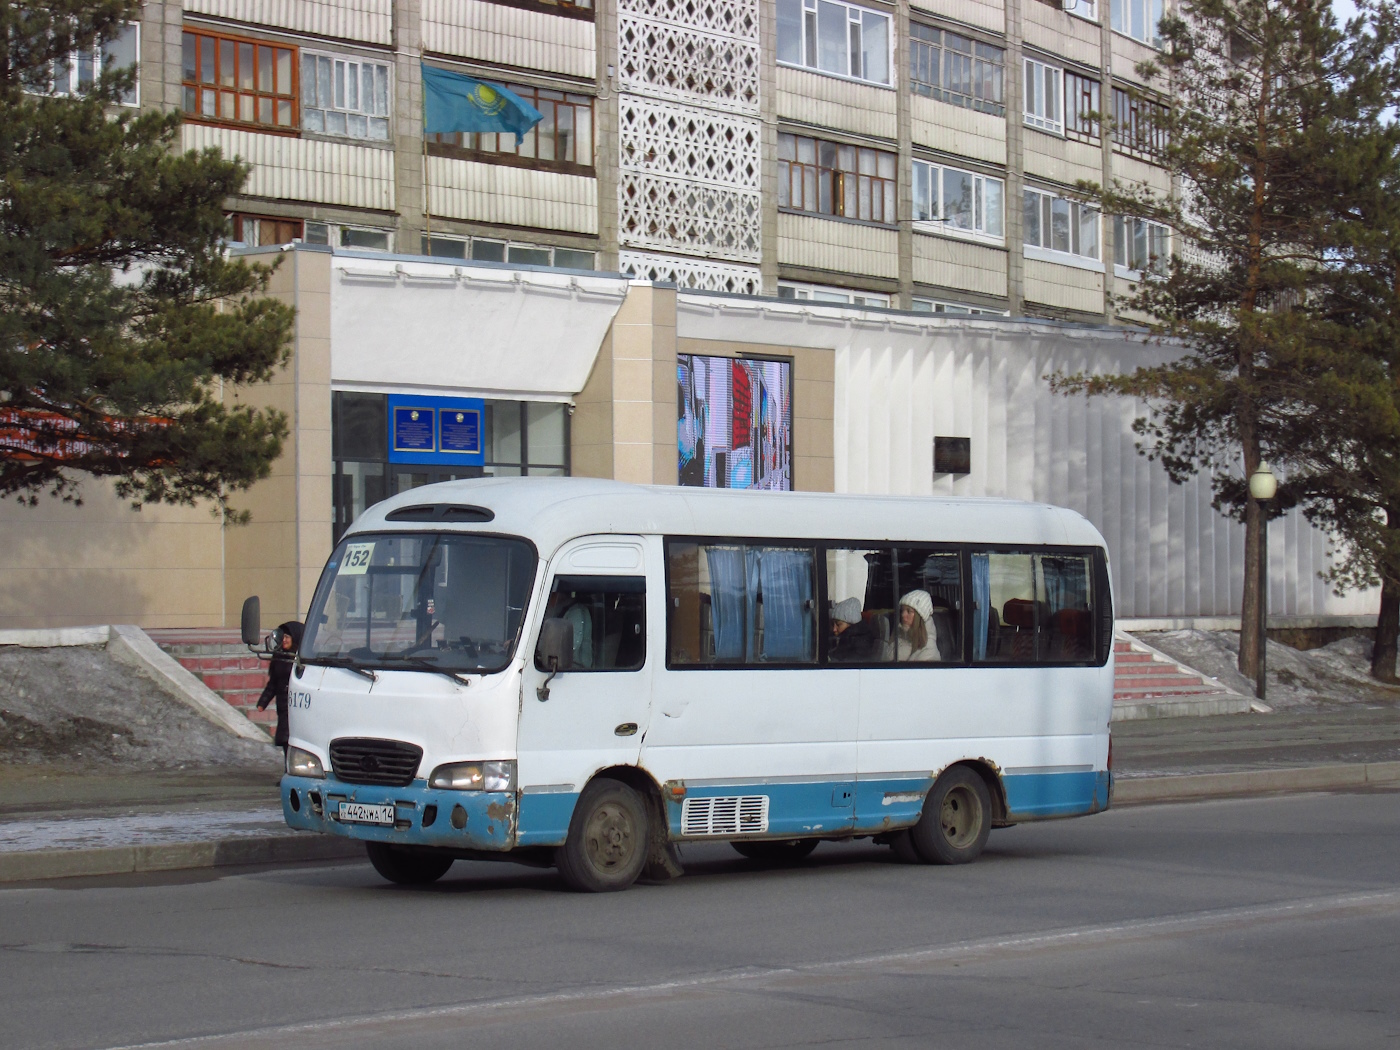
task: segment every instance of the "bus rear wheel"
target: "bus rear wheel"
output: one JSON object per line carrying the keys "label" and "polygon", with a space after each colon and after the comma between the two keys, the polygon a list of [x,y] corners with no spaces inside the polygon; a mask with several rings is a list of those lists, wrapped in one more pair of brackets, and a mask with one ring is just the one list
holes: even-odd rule
{"label": "bus rear wheel", "polygon": [[791,840],[736,841],[729,843],[739,854],[748,859],[765,864],[779,865],[794,864],[804,859],[811,854],[818,844],[818,839],[795,839]]}
{"label": "bus rear wheel", "polygon": [[435,882],[444,875],[454,862],[453,857],[409,852],[388,844],[377,842],[366,842],[367,854],[374,869],[387,880],[400,885],[425,885]]}
{"label": "bus rear wheel", "polygon": [[954,766],[943,773],[928,794],[920,819],[909,831],[909,843],[923,861],[938,864],[963,864],[975,860],[983,850],[991,829],[991,800],[985,783],[977,773],[965,766]]}
{"label": "bus rear wheel", "polygon": [[606,892],[626,889],[636,881],[645,864],[649,838],[647,808],[638,793],[626,784],[609,779],[598,779],[585,788],[574,811],[566,841],[556,852],[556,862],[561,876],[568,887],[579,892]]}

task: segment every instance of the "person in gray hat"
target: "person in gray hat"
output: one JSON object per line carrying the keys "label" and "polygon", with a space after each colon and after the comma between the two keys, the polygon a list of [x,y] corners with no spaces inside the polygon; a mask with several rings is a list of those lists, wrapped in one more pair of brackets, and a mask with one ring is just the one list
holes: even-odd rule
{"label": "person in gray hat", "polygon": [[896,635],[885,645],[885,659],[893,658],[898,662],[936,662],[941,659],[932,623],[933,601],[927,591],[917,589],[908,592],[900,598],[898,603],[899,617]]}
{"label": "person in gray hat", "polygon": [[829,662],[870,662],[878,659],[881,646],[874,625],[863,620],[860,600],[852,596],[833,605],[830,618],[833,637],[828,652]]}

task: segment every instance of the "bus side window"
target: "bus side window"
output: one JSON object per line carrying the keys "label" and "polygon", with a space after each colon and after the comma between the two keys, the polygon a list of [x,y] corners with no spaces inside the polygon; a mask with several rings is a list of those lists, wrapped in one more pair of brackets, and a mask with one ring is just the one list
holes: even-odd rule
{"label": "bus side window", "polygon": [[816,662],[816,554],[811,547],[730,542],[699,543],[678,540],[667,543],[668,583],[669,662],[673,666],[754,666]]}
{"label": "bus side window", "polygon": [[644,666],[646,653],[645,618],[645,577],[561,576],[553,579],[545,616],[564,619],[573,629],[573,660],[569,671],[634,671]]}
{"label": "bus side window", "polygon": [[1096,661],[1092,555],[1075,553],[972,552],[972,655],[976,662],[1069,664]]}
{"label": "bus side window", "polygon": [[921,591],[928,596],[930,610],[927,621],[927,628],[932,646],[937,648],[936,662],[961,662],[963,658],[961,626],[962,618],[962,586],[960,556],[956,551],[919,548],[898,548],[896,554],[900,590],[905,593]]}

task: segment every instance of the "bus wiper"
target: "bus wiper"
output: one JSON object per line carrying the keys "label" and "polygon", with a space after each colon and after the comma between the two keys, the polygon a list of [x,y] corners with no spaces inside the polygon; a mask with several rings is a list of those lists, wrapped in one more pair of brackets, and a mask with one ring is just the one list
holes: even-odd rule
{"label": "bus wiper", "polygon": [[400,654],[386,654],[383,659],[397,661],[411,664],[423,670],[444,675],[463,685],[472,685],[470,679],[463,677],[462,673],[441,666],[425,657]]}
{"label": "bus wiper", "polygon": [[360,666],[347,658],[333,657],[301,657],[302,663],[309,665],[317,665],[347,669],[357,674],[367,678],[372,682],[377,682],[377,676],[374,671]]}

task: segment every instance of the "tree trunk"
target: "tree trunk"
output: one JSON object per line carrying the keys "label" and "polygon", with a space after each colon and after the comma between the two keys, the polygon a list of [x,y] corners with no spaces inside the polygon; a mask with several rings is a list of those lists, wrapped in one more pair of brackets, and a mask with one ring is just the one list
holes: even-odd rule
{"label": "tree trunk", "polygon": [[1238,668],[1241,674],[1254,679],[1257,675],[1257,661],[1259,650],[1259,624],[1258,619],[1260,588],[1259,548],[1261,537],[1262,516],[1258,502],[1250,498],[1247,503],[1245,511],[1245,526],[1244,571]]}
{"label": "tree trunk", "polygon": [[1382,580],[1379,613],[1371,664],[1371,675],[1378,680],[1389,683],[1397,682],[1396,668],[1397,654],[1397,637],[1400,633],[1400,581],[1385,575]]}

